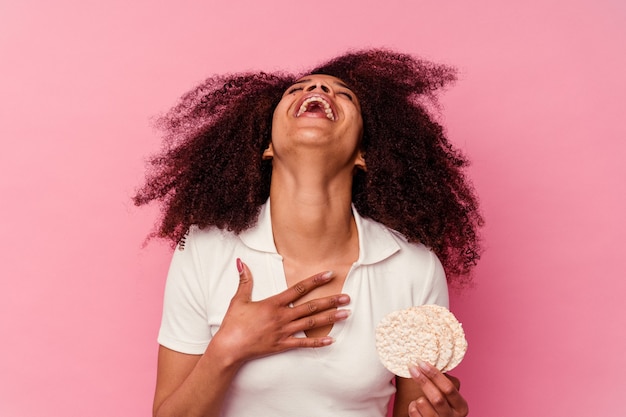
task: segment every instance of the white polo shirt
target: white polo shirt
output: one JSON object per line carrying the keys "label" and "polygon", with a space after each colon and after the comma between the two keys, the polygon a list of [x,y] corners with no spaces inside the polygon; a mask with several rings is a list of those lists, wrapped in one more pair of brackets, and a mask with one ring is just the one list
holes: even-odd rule
{"label": "white polo shirt", "polygon": [[[347,275],[343,289],[351,298],[351,315],[347,320],[335,323],[329,335],[336,339],[332,345],[317,349],[305,348],[292,350],[251,361],[243,366],[235,378],[227,395],[222,412],[223,417],[385,417],[389,397],[396,391],[391,382],[394,376],[380,364],[375,348],[375,327],[386,314],[415,305],[436,304],[448,307],[447,285],[442,265],[432,251],[419,244],[408,243],[404,237],[379,223],[362,217],[353,209],[359,240],[359,256]],[[158,342],[169,349],[189,354],[202,354],[219,327],[239,282],[235,259],[241,258],[251,270],[254,281],[252,300],[260,300],[284,291],[287,287],[281,255],[277,253],[273,239],[270,214],[270,200],[262,207],[256,225],[238,235],[215,228],[201,230],[193,227],[185,240],[184,250],[177,249],[174,253],[166,284],[163,315]]]}

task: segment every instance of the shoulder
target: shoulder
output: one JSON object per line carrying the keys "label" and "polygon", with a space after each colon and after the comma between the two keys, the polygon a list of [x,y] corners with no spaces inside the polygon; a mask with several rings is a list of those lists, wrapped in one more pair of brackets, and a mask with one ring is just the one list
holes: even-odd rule
{"label": "shoulder", "polygon": [[363,243],[370,259],[375,260],[370,266],[375,272],[375,276],[384,276],[385,285],[390,286],[389,291],[394,291],[394,297],[403,299],[408,296],[407,305],[436,304],[448,306],[447,279],[441,262],[434,252],[423,244],[418,242],[411,242],[402,234],[374,220],[362,218]]}
{"label": "shoulder", "polygon": [[189,229],[185,235],[178,244],[176,250],[184,252],[188,251],[192,252],[205,249],[208,247],[214,248],[216,244],[220,246],[225,245],[234,245],[239,240],[236,234],[230,231],[220,229],[214,226],[203,228],[193,225]]}
{"label": "shoulder", "polygon": [[439,261],[437,257],[428,247],[418,242],[410,242],[404,235],[397,231],[388,227],[381,223],[369,218],[363,217],[359,217],[358,222],[360,226],[359,230],[362,235],[361,240],[361,245],[364,252],[367,252],[368,257],[374,256],[379,258],[386,257],[393,259],[398,262],[405,262],[427,266],[432,266]]}
{"label": "shoulder", "polygon": [[421,243],[417,242],[411,242],[402,234],[392,229],[388,229],[396,241],[400,249],[397,254],[396,260],[403,268],[408,268],[414,273],[418,273],[422,276],[432,279],[439,279],[441,274],[445,277],[443,271],[443,267],[438,257],[432,250]]}
{"label": "shoulder", "polygon": [[175,275],[175,271],[191,279],[198,279],[203,281],[205,276],[213,270],[215,265],[221,264],[224,255],[235,251],[239,240],[236,234],[214,227],[209,227],[201,229],[197,226],[191,226],[185,235],[179,242],[174,251],[170,268],[170,276]]}

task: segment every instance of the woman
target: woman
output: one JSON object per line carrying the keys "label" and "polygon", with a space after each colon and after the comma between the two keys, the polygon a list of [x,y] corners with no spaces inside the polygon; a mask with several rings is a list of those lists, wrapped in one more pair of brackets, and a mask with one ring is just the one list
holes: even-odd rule
{"label": "woman", "polygon": [[461,171],[467,161],[448,143],[440,126],[432,120],[425,103],[433,99],[435,90],[455,79],[451,69],[386,50],[367,50],[343,55],[299,77],[281,74],[248,74],[211,78],[182,98],[182,102],[160,121],[168,134],[166,150],[153,160],[153,170],[134,200],[139,205],[158,199],[163,202],[163,218],[156,235],[178,242],[167,281],[161,331],[154,414],[160,416],[295,416],[384,416],[391,396],[395,395],[393,416],[466,416],[468,406],[458,391],[458,382],[424,363],[411,367],[412,379],[396,378],[379,363],[374,346],[374,327],[386,313],[414,305],[435,303],[447,306],[447,282],[463,283],[479,256],[478,228],[482,222],[471,187]]}

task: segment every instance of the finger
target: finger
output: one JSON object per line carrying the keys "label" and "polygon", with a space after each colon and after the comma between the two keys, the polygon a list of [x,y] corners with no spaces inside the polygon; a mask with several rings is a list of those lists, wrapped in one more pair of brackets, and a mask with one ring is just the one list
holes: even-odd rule
{"label": "finger", "polygon": [[427,397],[423,396],[417,399],[409,404],[409,417],[434,417],[447,416],[451,414],[440,414],[432,405]]}
{"label": "finger", "polygon": [[318,348],[330,345],[334,342],[334,338],[327,336],[317,338],[301,337],[291,337],[285,340],[284,343],[286,349],[303,348]]}
{"label": "finger", "polygon": [[453,384],[458,391],[460,391],[460,388],[461,384],[459,379],[449,374],[444,374]]}
{"label": "finger", "polygon": [[421,397],[416,400],[411,402],[408,409],[409,417],[425,417],[431,415],[436,415],[436,412],[428,402],[428,401],[425,397]]}
{"label": "finger", "polygon": [[418,361],[418,366],[410,367],[410,372],[412,377],[420,386],[428,401],[439,414],[444,414],[454,410],[459,414],[464,415],[467,413],[467,402],[460,394],[453,382],[433,366],[422,361]]}
{"label": "finger", "polygon": [[[435,376],[431,369],[433,367],[428,367],[429,374],[426,374],[426,368],[425,363],[420,361],[418,366],[413,366],[409,369],[411,376],[419,385],[424,395],[415,401],[417,409],[424,415],[433,415],[431,411],[435,411],[437,415],[451,415],[451,407],[445,395],[430,378]],[[451,382],[448,380],[449,384],[453,386]]]}
{"label": "finger", "polygon": [[284,327],[285,331],[290,334],[294,334],[298,332],[325,326],[347,319],[350,315],[350,310],[334,310],[326,312],[308,316],[291,322]]}
{"label": "finger", "polygon": [[251,299],[253,284],[252,276],[247,266],[237,257],[236,263],[237,269],[239,273],[239,284],[236,292],[232,300],[241,300],[247,302],[251,301]]}
{"label": "finger", "polygon": [[302,297],[313,289],[321,286],[327,283],[334,278],[334,271],[327,271],[322,273],[316,274],[297,283],[291,287],[273,297],[281,305],[287,305]]}
{"label": "finger", "polygon": [[335,308],[346,305],[350,303],[350,297],[346,294],[339,294],[331,296],[315,299],[294,307],[290,309],[289,317],[293,320]]}

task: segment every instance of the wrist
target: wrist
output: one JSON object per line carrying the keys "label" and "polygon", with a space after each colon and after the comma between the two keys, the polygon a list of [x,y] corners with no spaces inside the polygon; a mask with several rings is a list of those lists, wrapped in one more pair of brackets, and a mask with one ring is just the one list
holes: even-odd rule
{"label": "wrist", "polygon": [[242,350],[240,346],[232,346],[220,337],[219,332],[213,337],[206,350],[204,356],[210,359],[212,366],[219,366],[222,370],[227,372],[229,371],[236,372],[247,360],[241,356]]}

